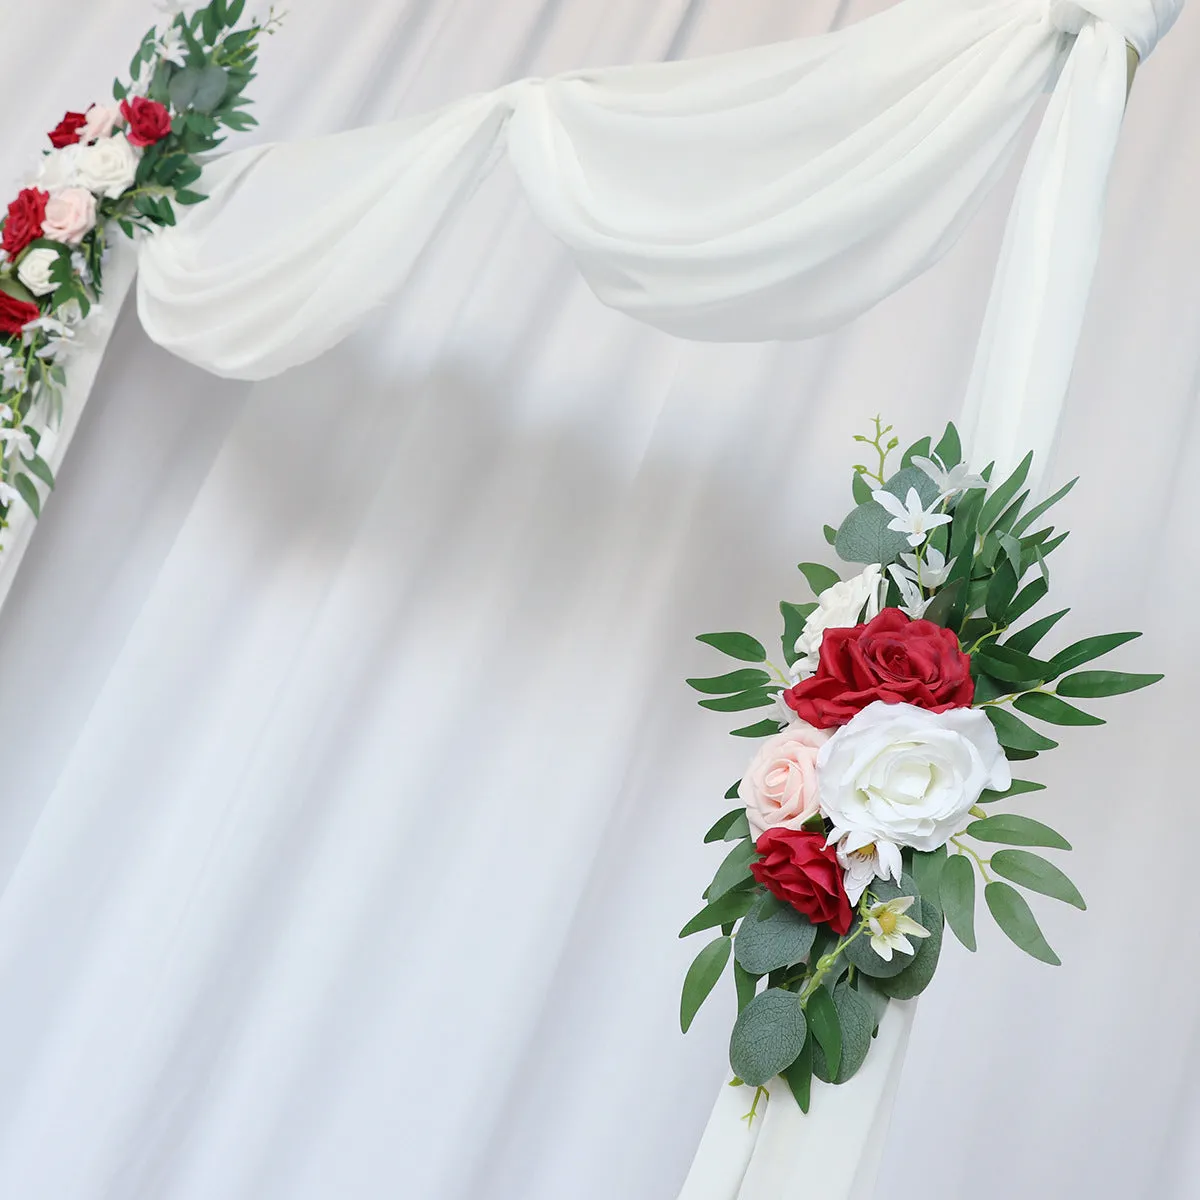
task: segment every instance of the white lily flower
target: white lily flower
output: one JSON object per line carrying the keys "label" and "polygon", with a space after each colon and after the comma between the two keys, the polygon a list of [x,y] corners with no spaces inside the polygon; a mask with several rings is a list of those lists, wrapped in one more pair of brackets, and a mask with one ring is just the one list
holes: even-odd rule
{"label": "white lily flower", "polygon": [[11,420],[13,416],[13,411],[9,405],[4,403],[0,403],[0,421],[6,422]]}
{"label": "white lily flower", "polygon": [[921,619],[932,602],[933,597],[924,598],[914,576],[897,564],[892,564],[889,568],[889,572],[901,591],[903,602],[900,606],[901,610],[913,620]]}
{"label": "white lily flower", "polygon": [[901,850],[895,843],[880,839],[872,841],[869,835],[859,832],[849,832],[839,835],[836,829],[827,840],[827,844],[837,843],[836,855],[839,863],[845,872],[844,885],[850,904],[856,905],[869,884],[876,878],[890,878],[899,883],[902,871]]}
{"label": "white lily flower", "polygon": [[0,507],[9,508],[16,500],[20,499],[20,494],[16,488],[4,481],[0,480]]}
{"label": "white lily flower", "polygon": [[914,456],[911,461],[935,482],[940,494],[938,499],[943,499],[956,493],[986,486],[986,482],[981,476],[971,473],[969,466],[965,463],[960,463],[949,471],[936,455],[932,458]]}
{"label": "white lily flower", "polygon": [[915,897],[903,896],[888,901],[875,904],[867,911],[867,923],[871,934],[870,943],[874,951],[885,961],[890,962],[895,951],[911,954],[915,951],[908,937],[925,938],[930,936],[930,932],[905,914],[915,901]]}
{"label": "white lily flower", "polygon": [[18,453],[30,459],[35,456],[37,452],[29,433],[23,428],[8,427],[0,429],[0,441],[3,445],[2,457],[12,461]]}
{"label": "white lily flower", "polygon": [[888,525],[889,530],[905,534],[911,547],[918,547],[923,543],[930,532],[939,525],[951,523],[951,515],[935,512],[937,500],[926,510],[916,489],[910,487],[904,501],[883,489],[874,492],[873,499],[895,518]]}

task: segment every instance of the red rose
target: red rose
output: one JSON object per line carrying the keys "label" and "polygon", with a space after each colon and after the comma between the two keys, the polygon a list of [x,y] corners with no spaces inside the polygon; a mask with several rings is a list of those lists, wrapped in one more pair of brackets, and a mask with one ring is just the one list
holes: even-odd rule
{"label": "red rose", "polygon": [[48,135],[50,141],[55,148],[60,148],[80,141],[79,130],[86,124],[87,116],[83,113],[68,111],[57,126]]}
{"label": "red rose", "polygon": [[817,673],[783,693],[787,704],[802,718],[819,729],[843,725],[872,702],[906,703],[935,712],[971,705],[975,693],[968,655],[962,651],[953,631],[926,620],[912,620],[897,608],[887,608],[866,625],[825,630],[820,649],[820,661]]}
{"label": "red rose", "polygon": [[171,117],[166,107],[159,103],[142,97],[135,97],[121,101],[120,112],[128,124],[127,139],[132,145],[144,147],[156,143],[164,138],[171,132]]}
{"label": "red rose", "polygon": [[15,335],[19,335],[27,323],[41,316],[38,305],[11,297],[8,293],[0,291],[0,332]]}
{"label": "red rose", "polygon": [[0,243],[11,259],[21,252],[30,242],[42,235],[46,206],[49,199],[49,193],[36,188],[24,188],[9,206]]}
{"label": "red rose", "polygon": [[816,923],[828,923],[840,937],[848,932],[854,916],[845,890],[842,870],[837,861],[835,847],[825,845],[824,833],[795,830],[776,826],[765,831],[756,842],[756,849],[763,859],[750,865],[753,877],[774,895]]}

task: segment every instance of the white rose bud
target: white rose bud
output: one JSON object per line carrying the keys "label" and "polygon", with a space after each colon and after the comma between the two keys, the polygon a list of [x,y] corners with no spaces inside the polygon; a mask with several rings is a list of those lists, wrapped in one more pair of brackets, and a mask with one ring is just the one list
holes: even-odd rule
{"label": "white rose bud", "polygon": [[134,181],[138,164],[138,155],[123,134],[117,134],[80,149],[78,156],[78,182],[92,192],[114,200],[131,187]]}
{"label": "white rose bud", "polygon": [[39,247],[27,251],[18,264],[17,271],[18,278],[30,292],[37,296],[44,296],[55,290],[58,284],[51,280],[50,273],[59,256],[56,251],[43,247]]}
{"label": "white rose bud", "polygon": [[987,714],[978,709],[954,708],[938,714],[910,705],[875,701],[840,728],[818,753],[817,768],[821,809],[834,825],[831,841],[847,833],[867,835],[854,841],[888,842],[922,851],[936,850],[964,828],[970,810],[984,789],[1005,790],[1011,783],[1010,769]]}

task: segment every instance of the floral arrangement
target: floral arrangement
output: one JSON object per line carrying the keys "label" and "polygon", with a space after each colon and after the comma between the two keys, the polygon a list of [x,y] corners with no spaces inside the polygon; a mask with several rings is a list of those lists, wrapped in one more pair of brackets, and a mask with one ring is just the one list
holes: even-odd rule
{"label": "floral arrangement", "polygon": [[1031,454],[999,486],[991,486],[991,467],[972,475],[951,424],[934,449],[926,437],[905,451],[894,475],[885,468],[899,441],[876,417],[872,436],[857,436],[878,459],[878,467],[854,466],[854,510],[825,536],[842,560],[864,568],[845,579],[823,564],[799,564],[816,602],[782,603],[784,667],[773,665],[759,640],[738,631],[703,635],[699,640],[745,665],[718,676],[688,680],[706,708],[725,713],[770,708],[769,715],[732,733],[764,740],[741,778],[725,795],[740,804],[713,824],[704,841],[734,843],[704,894],[706,904],[679,935],[721,930],[693,961],[683,987],[680,1021],[685,1032],[731,960],[739,1010],[729,1048],[735,1083],[755,1086],[752,1119],[769,1080],[781,1074],[804,1112],[808,1112],[813,1078],[843,1084],[862,1066],[889,1000],[914,998],[928,986],[938,963],[945,925],[974,952],[977,887],[992,918],[1017,946],[1042,962],[1059,965],[1023,893],[1033,892],[1085,909],[1080,892],[1058,865],[1031,849],[1069,851],[1069,841],[1043,822],[1010,810],[1011,803],[1045,785],[1012,776],[1012,767],[1058,745],[1026,720],[1063,726],[1103,724],[1073,701],[1131,692],[1162,676],[1079,668],[1140,635],[1129,632],[1088,637],[1045,657],[1038,649],[1067,608],[1017,626],[1049,592],[1048,558],[1068,535],[1038,521],[1074,487],[1075,479],[1028,509]]}
{"label": "floral arrangement", "polygon": [[9,204],[0,227],[0,529],[8,526],[11,506],[19,500],[40,516],[41,498],[35,480],[53,488],[54,476],[38,449],[46,429],[61,419],[67,356],[79,328],[101,297],[106,253],[114,224],[127,236],[176,223],[175,205],[191,205],[206,198],[193,188],[201,175],[200,156],[222,144],[219,129],[246,130],[256,124],[244,91],[253,78],[261,35],[274,32],[281,18],[272,9],[265,18],[242,21],[246,0],[214,0],[189,16],[178,10],[146,33],[130,65],[130,83],[113,82],[113,104],[94,103],[79,111],[68,111],[48,135],[49,144],[30,179]]}

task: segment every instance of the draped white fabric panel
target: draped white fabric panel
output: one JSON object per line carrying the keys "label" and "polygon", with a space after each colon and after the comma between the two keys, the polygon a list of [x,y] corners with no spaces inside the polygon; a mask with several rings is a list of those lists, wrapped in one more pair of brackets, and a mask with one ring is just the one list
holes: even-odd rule
{"label": "draped white fabric panel", "polygon": [[262,147],[223,159],[205,178],[213,198],[144,248],[138,310],[152,339],[215,373],[258,380],[315,357],[357,327],[363,315],[400,287],[439,229],[453,217],[505,146],[538,217],[566,243],[591,287],[603,302],[682,337],[726,342],[805,337],[840,326],[923,271],[951,245],[1004,165],[1016,136],[1039,94],[1057,81],[1050,107],[1021,182],[969,390],[969,433],[1003,473],[1032,445],[1041,464],[1053,444],[1097,253],[1105,190],[1124,105],[1126,40],[1144,57],[1172,26],[1183,0],[907,0],[846,29],[678,63],[653,63],[517,81],[434,112],[321,140]]}
{"label": "draped white fabric panel", "polygon": [[[253,387],[215,380],[150,346],[127,310],[56,493],[0,620],[0,718],[6,739],[0,827],[0,1194],[39,1200],[361,1200],[397,1195],[443,1200],[660,1200],[678,1192],[723,1074],[731,995],[679,1037],[677,985],[694,949],[673,941],[713,863],[698,842],[745,753],[679,682],[711,662],[690,635],[728,626],[770,630],[778,596],[800,594],[792,563],[826,553],[818,526],[844,510],[851,433],[879,409],[915,436],[959,410],[1014,178],[936,269],[846,330],[804,345],[714,346],[678,342],[599,306],[501,168],[361,332],[315,364]],[[1200,435],[1195,427],[1199,146],[1194,80],[1200,25],[1187,14],[1140,74],[1122,138],[1105,240],[1054,476],[1087,470],[1063,512],[1077,532],[1057,556],[1056,593],[1077,604],[1065,636],[1125,625],[1151,631],[1122,661],[1172,672],[1159,690],[1109,705],[1114,729],[1074,733],[1044,767],[1050,819],[1075,837],[1074,871],[1092,911],[1039,910],[1067,965],[1053,973],[989,936],[975,958],[953,950],[918,1012],[884,1167],[892,1200],[1108,1195],[1188,1200],[1200,1189],[1196,1151],[1199,948],[1173,916],[1189,912],[1195,807],[1176,781],[1189,769],[1190,677],[1200,666],[1188,619],[1199,579],[1190,546]],[[864,15],[826,3],[608,0],[363,0],[350,18],[315,0],[295,0],[287,31],[269,49],[259,92],[266,133],[285,139],[423,112],[517,77],[762,44]],[[0,82],[6,166],[71,104],[101,93],[147,23],[140,2],[45,0],[5,16],[21,55]]]}

